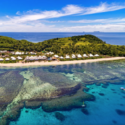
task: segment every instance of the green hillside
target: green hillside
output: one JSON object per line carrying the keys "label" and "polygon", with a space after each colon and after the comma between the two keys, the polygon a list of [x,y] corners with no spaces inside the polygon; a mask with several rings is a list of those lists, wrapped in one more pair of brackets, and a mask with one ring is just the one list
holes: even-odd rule
{"label": "green hillside", "polygon": [[91,35],[82,35],[80,36],[76,36],[64,38],[58,38],[47,40],[42,42],[36,43],[29,42],[25,40],[16,40],[8,37],[2,36],[0,36],[0,50],[7,50],[14,51],[18,50],[23,51],[35,51],[40,52],[44,50],[47,51],[53,51],[53,52],[61,55],[66,54],[73,54],[71,53],[77,54],[77,53],[81,54],[86,53],[86,54],[91,53],[95,54],[96,53],[104,55],[117,56],[125,56],[125,46],[120,46],[107,44],[103,41],[95,36]]}

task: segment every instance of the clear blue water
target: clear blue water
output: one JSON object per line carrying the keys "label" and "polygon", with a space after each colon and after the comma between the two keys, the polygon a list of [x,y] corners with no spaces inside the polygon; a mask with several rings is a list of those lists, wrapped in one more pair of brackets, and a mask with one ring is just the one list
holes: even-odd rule
{"label": "clear blue water", "polygon": [[33,32],[29,33],[23,32],[23,33],[21,32],[17,33],[19,32],[14,33],[16,32],[0,32],[0,35],[5,36],[11,37],[15,39],[22,40],[20,39],[25,39],[32,42],[39,42],[50,39],[55,38],[69,37],[74,36],[81,35],[90,34],[94,35],[98,37],[107,43],[111,44],[120,45],[125,45],[125,33],[108,33],[96,32],[92,32],[88,33],[87,31],[87,33],[83,32],[84,33],[80,32],[76,32],[78,33],[72,32],[56,33],[46,33],[42,32],[38,33],[31,33]]}
{"label": "clear blue water", "polygon": [[[121,85],[108,85],[110,86],[106,89],[101,87],[103,86],[89,85],[91,86],[86,86],[91,89],[90,90],[89,93],[95,92],[96,101],[92,102],[86,102],[87,108],[88,112],[89,110],[89,115],[86,115],[82,113],[80,109],[74,109],[70,111],[59,111],[66,116],[66,120],[62,122],[56,119],[54,115],[55,112],[49,113],[43,111],[41,107],[35,110],[23,108],[21,112],[21,115],[17,122],[11,122],[11,124],[9,125],[116,125],[114,124],[120,125],[124,125],[125,123],[125,116],[121,116],[117,114],[115,110],[117,109],[121,109],[121,110],[125,109],[125,99],[123,99],[124,93],[121,93],[120,89]],[[100,97],[99,93],[102,92],[106,95]],[[114,89],[116,92],[117,93],[112,93],[114,92],[110,89]],[[28,113],[25,112],[27,109]],[[120,105],[123,104],[123,106]]]}

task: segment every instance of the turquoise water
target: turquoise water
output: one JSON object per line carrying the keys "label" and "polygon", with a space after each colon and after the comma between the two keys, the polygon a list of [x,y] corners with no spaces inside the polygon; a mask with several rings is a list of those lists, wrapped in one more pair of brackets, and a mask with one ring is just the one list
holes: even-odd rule
{"label": "turquoise water", "polygon": [[[19,117],[16,121],[12,121],[11,120],[10,125],[116,125],[114,124],[120,125],[124,125],[125,123],[125,92],[120,90],[120,86],[125,88],[125,60],[120,60],[122,61],[115,61],[96,63],[79,64],[71,65],[54,66],[40,67],[36,67],[16,68],[12,69],[6,68],[1,68],[0,70],[1,74],[3,73],[7,73],[11,71],[18,71],[22,74],[23,73],[25,78],[27,81],[31,79],[32,75],[34,72],[34,76],[32,80],[34,80],[38,75],[43,81],[43,79],[53,84],[53,80],[55,82],[57,81],[54,79],[62,79],[63,81],[63,77],[72,80],[72,82],[76,81],[81,83],[82,86],[85,86],[89,89],[83,89],[83,91],[89,94],[91,94],[95,96],[95,100],[91,101],[85,101],[86,108],[79,107],[81,108],[77,108],[75,106],[72,110],[68,111],[58,110],[60,111],[47,112],[44,111],[42,106],[39,107],[35,109],[26,108],[25,105],[21,110],[21,112]],[[58,120],[55,116],[55,112],[58,112],[64,115],[65,119],[62,121]],[[57,73],[59,76],[59,78],[56,77]],[[30,86],[29,82],[24,84],[29,84]],[[34,86],[33,90],[36,87]],[[73,103],[75,103],[76,99]],[[47,75],[50,74],[50,76]],[[84,113],[83,111],[84,108]]]}
{"label": "turquoise water", "polygon": [[[119,88],[122,86],[120,85],[109,85],[106,89],[101,86],[91,85],[90,86],[86,86],[91,89],[90,90],[89,93],[91,93],[96,92],[94,94],[96,97],[96,101],[92,102],[86,102],[87,108],[86,106],[87,111],[88,109],[89,115],[86,115],[81,112],[81,109],[75,109],[71,111],[65,112],[67,111],[62,111],[60,112],[66,116],[66,120],[62,122],[61,122],[55,118],[54,113],[47,113],[43,111],[41,107],[37,109],[33,110],[24,108],[22,109],[20,118],[16,122],[12,122],[10,125],[50,125],[84,125],[113,125],[115,124],[120,125],[124,125],[125,123],[125,115],[123,116],[117,114],[115,110],[118,109],[125,110],[125,98],[122,97],[125,96],[125,94],[121,92]],[[105,94],[104,96],[100,96],[99,94],[100,92]],[[114,91],[112,90],[113,88],[114,90]],[[28,113],[25,112],[28,111]],[[115,92],[117,93],[114,93]]]}

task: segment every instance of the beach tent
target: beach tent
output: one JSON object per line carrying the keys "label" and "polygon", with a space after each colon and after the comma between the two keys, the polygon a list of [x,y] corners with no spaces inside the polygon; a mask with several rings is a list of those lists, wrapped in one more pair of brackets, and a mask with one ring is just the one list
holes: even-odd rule
{"label": "beach tent", "polygon": [[83,57],[89,57],[85,54],[83,54]]}
{"label": "beach tent", "polygon": [[29,56],[29,60],[33,61],[35,59],[32,55],[30,58]]}
{"label": "beach tent", "polygon": [[25,59],[26,60],[30,60],[28,55]]}
{"label": "beach tent", "polygon": [[64,59],[65,58],[61,56],[60,59]]}
{"label": "beach tent", "polygon": [[1,58],[0,57],[0,61],[3,61],[5,59]]}
{"label": "beach tent", "polygon": [[93,57],[93,55],[91,54],[88,55],[91,57]]}
{"label": "beach tent", "polygon": [[79,53],[77,56],[78,58],[82,58],[82,57]]}
{"label": "beach tent", "polygon": [[42,56],[42,60],[46,60],[48,58],[46,56]]}
{"label": "beach tent", "polygon": [[98,57],[100,55],[96,54],[95,53],[95,57]]}
{"label": "beach tent", "polygon": [[22,57],[18,56],[17,58],[18,60],[22,60]]}
{"label": "beach tent", "polygon": [[72,54],[72,58],[76,58],[75,54]]}
{"label": "beach tent", "polygon": [[68,55],[67,54],[65,58],[67,59],[70,59],[70,56]]}
{"label": "beach tent", "polygon": [[11,57],[11,61],[12,59],[13,61],[17,59],[15,57]]}
{"label": "beach tent", "polygon": [[11,59],[7,58],[6,57],[5,61],[9,61]]}
{"label": "beach tent", "polygon": [[58,55],[54,55],[55,58],[59,58],[59,56]]}

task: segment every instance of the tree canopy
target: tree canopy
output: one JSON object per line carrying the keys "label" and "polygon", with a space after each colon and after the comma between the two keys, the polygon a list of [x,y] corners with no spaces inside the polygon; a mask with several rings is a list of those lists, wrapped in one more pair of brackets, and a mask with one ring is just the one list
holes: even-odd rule
{"label": "tree canopy", "polygon": [[125,56],[125,46],[116,45],[112,45],[108,44],[95,36],[91,35],[79,35],[81,36],[77,36],[62,38],[58,38],[42,41],[44,42],[33,43],[26,40],[16,40],[12,38],[3,36],[0,36],[0,50],[17,51],[33,51],[40,52],[44,50],[47,51],[52,51],[57,54],[70,54],[74,53],[77,54],[77,53],[81,54],[86,53],[86,54],[91,53],[96,53],[104,55],[117,56]]}

